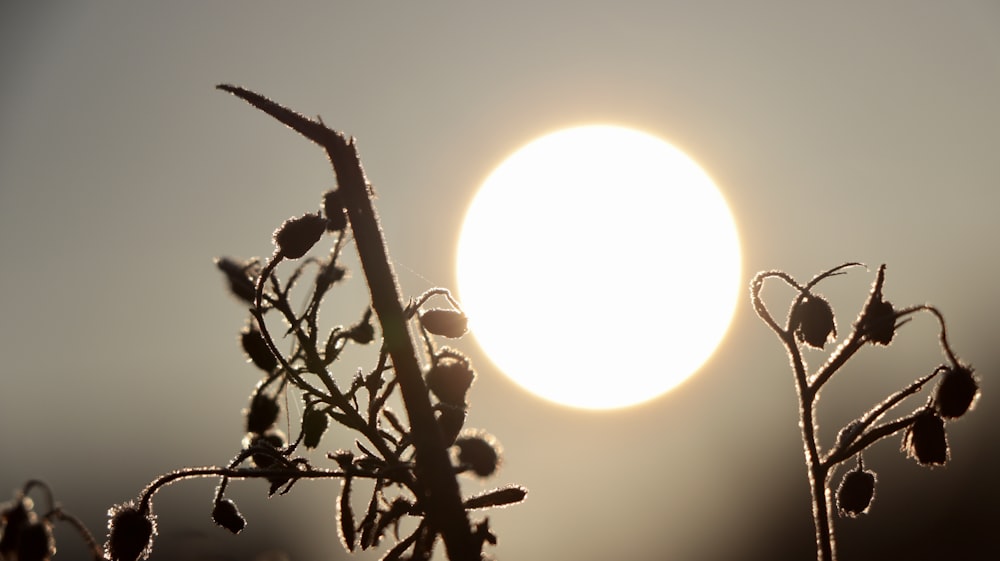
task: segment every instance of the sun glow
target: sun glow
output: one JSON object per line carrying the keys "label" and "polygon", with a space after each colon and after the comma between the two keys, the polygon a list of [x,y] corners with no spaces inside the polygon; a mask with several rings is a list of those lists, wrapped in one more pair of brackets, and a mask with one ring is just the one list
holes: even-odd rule
{"label": "sun glow", "polygon": [[741,260],[737,232],[726,202],[708,175],[682,152],[658,138],[630,129],[611,126],[586,126],[558,131],[535,140],[512,154],[487,178],[467,211],[458,248],[457,271],[460,297],[476,339],[498,368],[524,388],[548,400],[575,407],[609,409],[645,402],[677,386],[700,367],[718,346],[732,318],[740,288]]}

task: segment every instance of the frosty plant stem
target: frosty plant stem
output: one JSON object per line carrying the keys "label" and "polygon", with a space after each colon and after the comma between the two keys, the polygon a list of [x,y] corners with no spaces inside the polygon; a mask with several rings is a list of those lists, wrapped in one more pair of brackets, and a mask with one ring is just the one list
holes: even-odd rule
{"label": "frosty plant stem", "polygon": [[332,163],[361,262],[370,290],[373,307],[382,328],[384,344],[392,361],[412,428],[419,479],[427,484],[423,497],[430,522],[442,535],[449,558],[454,561],[479,559],[479,552],[473,538],[449,457],[434,416],[404,313],[404,308],[376,212],[372,204],[371,191],[358,156],[355,142],[317,122],[298,114],[246,89],[220,84],[219,89],[232,93],[273,117],[322,147]]}
{"label": "frosty plant stem", "polygon": [[[782,270],[759,272],[751,282],[751,300],[757,314],[782,342],[790,360],[798,395],[800,424],[813,507],[818,561],[833,561],[837,558],[833,510],[834,500],[830,485],[834,469],[855,457],[858,467],[845,475],[837,491],[836,501],[840,514],[853,517],[866,513],[874,494],[874,472],[866,471],[860,454],[871,445],[888,436],[904,431],[903,449],[921,465],[944,465],[949,454],[944,431],[944,419],[955,420],[971,408],[980,391],[971,367],[961,363],[949,344],[943,315],[933,306],[921,305],[897,310],[883,298],[885,264],[879,268],[870,293],[850,332],[815,373],[809,374],[802,352],[805,347],[821,349],[837,334],[834,315],[828,301],[812,291],[818,283],[862,264],[846,263],[819,274],[804,286]],[[939,337],[946,363],[875,405],[859,418],[849,423],[839,432],[836,443],[824,455],[817,436],[816,409],[821,388],[865,345],[889,345],[897,329],[918,312],[928,312],[936,318],[940,327]],[[761,293],[765,280],[777,278],[797,291],[784,326],[777,323],[762,300]],[[916,411],[893,421],[875,425],[886,413],[940,375],[942,379],[927,403]]]}
{"label": "frosty plant stem", "polygon": [[[523,502],[528,491],[519,485],[508,485],[462,497],[456,477],[460,474],[484,480],[495,474],[502,463],[501,446],[490,433],[467,426],[470,390],[477,375],[467,357],[459,350],[438,344],[438,338],[459,339],[468,332],[468,318],[448,289],[435,286],[415,298],[403,300],[354,141],[243,88],[224,85],[218,87],[241,98],[323,147],[333,165],[338,186],[323,193],[321,210],[286,219],[273,234],[274,252],[268,260],[217,258],[214,263],[224,275],[231,295],[250,310],[238,341],[258,377],[242,415],[245,427],[239,451],[225,467],[186,467],[158,476],[134,498],[109,508],[108,534],[102,550],[83,524],[56,505],[47,484],[30,479],[9,503],[0,504],[0,559],[46,560],[56,551],[52,523],[66,521],[82,534],[95,560],[135,561],[149,557],[158,534],[153,496],[174,483],[195,478],[219,478],[208,518],[221,529],[239,535],[249,523],[226,491],[234,481],[265,480],[269,497],[285,495],[300,480],[339,480],[336,527],[343,547],[350,553],[375,549],[392,540],[379,561],[430,561],[440,535],[451,561],[479,561],[485,544],[496,545],[498,538],[478,511]],[[350,276],[340,260],[345,244],[353,238],[370,292],[359,321],[326,327],[320,313],[328,293]],[[342,365],[347,347],[376,344],[378,352],[372,368]],[[354,435],[352,447],[329,448],[344,434],[326,429],[337,423]],[[280,351],[274,335],[277,321],[285,323],[290,350]],[[45,510],[37,510],[27,494],[35,488],[44,494]],[[310,254],[324,238],[334,240],[324,256]],[[446,299],[450,308],[423,307],[434,297]],[[396,414],[394,395],[400,395],[408,418]],[[302,310],[294,302],[304,289],[309,294]],[[316,461],[333,461],[335,469],[314,466]],[[278,276],[284,264],[292,270],[287,276]],[[368,480],[360,490],[352,483]],[[381,329],[372,323],[374,313]],[[410,330],[419,329],[419,340]]]}

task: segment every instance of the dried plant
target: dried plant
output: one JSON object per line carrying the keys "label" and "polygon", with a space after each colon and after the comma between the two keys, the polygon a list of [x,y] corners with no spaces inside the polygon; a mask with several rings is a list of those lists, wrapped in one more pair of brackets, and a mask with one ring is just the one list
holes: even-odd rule
{"label": "dried plant", "polygon": [[[822,349],[836,337],[836,321],[831,304],[814,289],[821,282],[861,263],[846,263],[818,275],[804,285],[783,271],[759,272],[751,281],[751,300],[757,314],[785,346],[793,372],[799,400],[800,424],[813,506],[817,545],[817,558],[821,561],[834,561],[836,554],[831,484],[836,468],[854,459],[857,465],[843,476],[835,494],[837,510],[841,516],[856,517],[868,512],[875,494],[876,476],[864,466],[862,453],[875,443],[889,436],[902,433],[902,450],[920,465],[933,467],[945,464],[950,457],[944,424],[959,418],[972,408],[980,392],[972,367],[959,361],[949,342],[943,315],[933,306],[921,305],[898,309],[884,298],[885,264],[879,268],[870,293],[849,333],[815,372],[809,373],[802,352],[804,348]],[[945,362],[899,391],[889,396],[841,429],[832,447],[825,452],[817,439],[817,409],[821,389],[865,345],[889,346],[899,328],[920,312],[931,313],[939,323],[939,338]],[[779,279],[797,291],[783,327],[775,320],[762,300],[761,292],[767,279]],[[912,413],[892,421],[882,422],[883,417],[905,399],[917,393],[936,377],[940,380],[925,404]]]}
{"label": "dried plant", "polygon": [[[491,434],[464,428],[468,406],[467,396],[475,376],[469,360],[460,351],[437,345],[436,338],[460,338],[466,331],[466,315],[447,289],[437,287],[406,301],[401,295],[373,204],[373,192],[364,175],[354,141],[248,90],[223,84],[218,88],[238,96],[321,146],[327,152],[337,179],[337,188],[324,194],[320,211],[288,219],[273,233],[274,254],[265,261],[221,258],[216,261],[236,299],[249,306],[249,320],[239,339],[252,364],[263,372],[244,411],[246,432],[237,454],[227,465],[181,469],[156,478],[133,500],[110,508],[108,538],[102,550],[84,526],[54,503],[50,489],[40,481],[29,481],[2,512],[1,559],[46,560],[55,553],[52,522],[67,521],[80,532],[96,560],[130,561],[150,555],[158,528],[152,507],[155,494],[169,484],[190,478],[217,477],[220,481],[214,496],[211,519],[232,534],[241,532],[247,522],[225,491],[232,480],[266,479],[270,496],[286,494],[302,479],[337,479],[341,489],[337,506],[339,535],[344,548],[350,552],[378,547],[391,535],[382,560],[428,560],[440,535],[450,560],[472,561],[484,558],[483,545],[497,543],[487,518],[472,522],[469,511],[516,504],[526,497],[526,489],[513,485],[462,498],[456,475],[464,473],[483,478],[493,475],[501,462],[501,449]],[[352,238],[370,291],[370,302],[355,321],[324,331],[319,314],[329,292],[348,277],[340,257]],[[319,467],[307,452],[325,444],[333,422],[355,434],[353,446],[328,452]],[[340,367],[345,348],[378,345],[377,359],[368,368]],[[279,321],[292,345],[288,352],[279,351],[275,329]],[[353,491],[357,480],[367,480],[371,495],[357,503]],[[28,495],[39,488],[48,507],[39,514]],[[309,292],[304,310],[296,311],[291,295],[302,289]],[[306,257],[325,238],[331,249],[322,257]],[[275,274],[281,264],[295,263],[284,280]],[[392,401],[402,401],[406,418],[392,411]],[[448,306],[430,309],[428,301],[440,297]],[[290,437],[278,427],[283,412],[286,424]]]}

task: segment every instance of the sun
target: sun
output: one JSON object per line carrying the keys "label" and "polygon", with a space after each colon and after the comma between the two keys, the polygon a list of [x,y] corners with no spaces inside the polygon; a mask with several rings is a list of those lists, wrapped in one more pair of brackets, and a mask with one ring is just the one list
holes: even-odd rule
{"label": "sun", "polygon": [[737,231],[726,201],[707,173],[683,152],[657,137],[629,128],[601,125],[565,129],[543,136],[518,149],[488,176],[467,211],[457,251],[457,279],[460,298],[476,340],[498,368],[523,388],[543,398],[571,407],[600,409],[620,408],[650,400],[681,384],[711,356],[725,334],[733,316],[741,284],[741,258]]}

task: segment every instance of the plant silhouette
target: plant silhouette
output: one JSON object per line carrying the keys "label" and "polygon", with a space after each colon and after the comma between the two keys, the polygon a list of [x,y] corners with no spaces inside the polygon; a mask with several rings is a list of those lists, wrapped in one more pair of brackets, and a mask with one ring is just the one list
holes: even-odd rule
{"label": "plant silhouette", "polygon": [[[785,347],[793,371],[799,402],[800,424],[813,506],[818,561],[835,561],[836,553],[831,483],[836,468],[855,458],[857,465],[843,476],[835,494],[837,510],[841,516],[856,517],[868,512],[875,494],[876,477],[874,472],[865,468],[862,453],[881,439],[903,432],[902,450],[921,465],[931,467],[945,464],[949,458],[945,424],[962,416],[972,408],[980,392],[972,367],[959,361],[950,344],[943,315],[933,306],[921,305],[898,309],[883,297],[886,265],[879,267],[870,293],[849,333],[815,372],[809,372],[801,351],[805,348],[822,349],[837,336],[834,312],[829,302],[813,289],[821,282],[861,263],[846,263],[819,274],[803,285],[783,271],[759,272],[751,281],[751,299],[755,312],[776,335]],[[867,345],[889,346],[899,328],[920,312],[931,313],[939,323],[939,340],[946,361],[899,391],[887,397],[841,429],[832,447],[824,452],[818,440],[816,417],[820,391],[857,352]],[[764,285],[769,278],[781,280],[797,292],[783,326],[774,319],[760,295]],[[910,414],[889,422],[881,422],[884,416],[908,397],[915,394],[936,377],[940,380],[925,404]]]}
{"label": "plant silhouette", "polygon": [[[324,194],[320,210],[286,220],[273,234],[274,252],[268,260],[220,258],[215,261],[236,298],[250,308],[250,318],[239,339],[252,364],[263,372],[244,412],[246,431],[239,451],[227,465],[181,469],[157,477],[135,499],[109,509],[109,535],[102,549],[80,521],[61,508],[53,499],[51,490],[42,481],[28,481],[3,511],[0,559],[46,560],[55,553],[52,524],[64,521],[80,532],[95,559],[129,561],[150,556],[158,529],[152,498],[170,483],[192,478],[219,477],[210,517],[218,526],[240,534],[247,522],[225,491],[232,480],[266,479],[270,495],[287,493],[302,479],[338,479],[338,528],[342,544],[350,552],[378,547],[391,535],[382,560],[429,559],[440,535],[449,560],[472,561],[484,558],[483,545],[497,543],[487,517],[473,522],[470,511],[514,504],[523,501],[527,491],[516,484],[462,498],[456,475],[464,473],[483,478],[493,475],[501,462],[500,447],[489,433],[464,428],[475,370],[461,352],[437,344],[437,338],[455,339],[465,334],[467,321],[460,305],[445,288],[432,289],[405,301],[397,283],[368,184],[353,140],[248,90],[222,84],[218,88],[239,97],[318,144],[327,152],[337,179],[337,188]],[[340,257],[353,238],[370,295],[369,306],[352,322],[323,331],[319,317],[326,295],[348,277]],[[341,448],[326,454],[327,467],[319,467],[303,450],[318,449],[330,434],[331,420],[356,434],[353,448]],[[346,376],[338,365],[347,347],[378,344],[376,363]],[[288,435],[278,427],[283,404],[296,399],[302,412],[294,422],[286,405]],[[273,332],[279,319],[293,343],[289,352],[279,350]],[[356,504],[354,492],[357,480],[368,480],[371,495]],[[296,311],[290,296],[302,289],[310,294],[303,311]],[[324,239],[331,240],[329,251],[322,258],[307,255]],[[406,418],[393,411],[389,398],[401,397]],[[287,263],[295,265],[284,280],[277,276],[278,267]],[[31,494],[43,494],[45,508],[36,509]],[[428,301],[440,297],[448,306],[429,308]]]}

